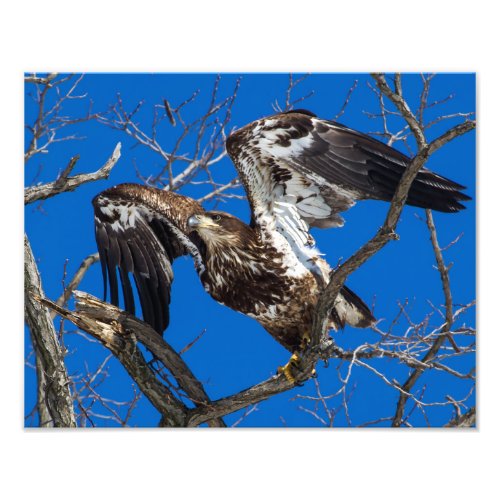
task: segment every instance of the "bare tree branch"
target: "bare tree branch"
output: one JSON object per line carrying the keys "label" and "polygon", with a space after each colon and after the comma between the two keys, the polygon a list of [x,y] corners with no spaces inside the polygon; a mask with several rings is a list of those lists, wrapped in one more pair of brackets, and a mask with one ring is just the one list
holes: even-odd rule
{"label": "bare tree branch", "polygon": [[[108,178],[112,169],[120,157],[121,143],[118,143],[115,148],[111,156],[101,168],[95,172],[90,174],[80,174],[73,177],[61,177],[55,181],[43,185],[26,188],[24,198],[25,204],[55,196],[63,192],[72,191],[81,185],[85,183]],[[69,164],[73,168],[75,162]]]}
{"label": "bare tree branch", "polygon": [[295,89],[298,85],[306,80],[311,74],[307,73],[299,77],[294,80],[292,72],[291,74],[290,72],[288,86],[285,93],[285,102],[283,108],[279,103],[277,98],[272,105],[273,110],[277,112],[288,111],[292,110],[298,104],[314,95],[314,91],[310,91],[308,94],[300,96],[297,98],[292,100],[292,94]]}
{"label": "bare tree branch", "polygon": [[[146,130],[137,120],[136,116],[142,108],[143,100],[131,112],[127,112],[119,94],[116,103],[112,105],[109,112],[99,116],[99,121],[109,127],[122,131],[135,140],[137,144],[146,147],[161,157],[163,165],[156,174],[145,177],[138,171],[138,176],[148,184],[176,191],[195,180],[204,179],[204,183],[211,186],[217,194],[206,193],[207,198],[221,198],[227,196],[226,192],[231,186],[221,189],[222,184],[215,181],[211,171],[226,155],[224,147],[225,137],[225,128],[229,122],[232,110],[240,85],[240,79],[237,79],[231,95],[219,101],[219,85],[221,77],[217,75],[212,89],[208,108],[201,116],[188,122],[183,118],[184,107],[199,97],[200,91],[196,91],[182,103],[175,107],[166,99],[153,107],[153,117],[150,130]],[[168,123],[168,139],[171,141],[175,132],[174,146],[168,151],[163,145],[161,137],[164,123]],[[183,146],[190,138],[194,138],[194,146],[190,143],[191,155],[179,153]]]}
{"label": "bare tree branch", "polygon": [[[444,342],[446,337],[458,353],[460,350],[453,339],[452,335],[449,333],[453,325],[454,319],[452,298],[448,270],[444,262],[437,238],[436,228],[434,224],[431,210],[426,209],[427,224],[429,229],[432,244],[441,278],[443,290],[445,298],[446,316],[446,322],[441,331],[446,335],[437,338],[422,360],[425,365],[433,359]],[[398,401],[395,415],[391,426],[396,427],[400,426],[402,421],[404,410],[408,397],[407,393],[410,391],[424,371],[426,367],[417,367],[404,384]]]}
{"label": "bare tree branch", "polygon": [[[32,125],[25,126],[31,132],[32,137],[25,154],[25,163],[37,154],[48,152],[48,148],[54,143],[78,138],[75,134],[62,137],[58,136],[59,131],[63,128],[97,118],[96,114],[91,113],[91,101],[86,115],[76,118],[71,118],[61,115],[63,104],[69,100],[80,100],[85,99],[87,95],[75,95],[76,89],[83,78],[83,75],[78,76],[71,74],[58,78],[58,73],[52,73],[45,77],[39,77],[35,74],[25,77],[25,83],[36,85],[34,99],[38,107],[37,117]],[[49,95],[55,94],[55,103],[47,110],[47,102]],[[71,83],[68,89],[63,84]]]}
{"label": "bare tree branch", "polygon": [[346,108],[350,101],[352,94],[357,87],[358,83],[358,80],[355,80],[353,84],[350,88],[347,94],[343,104],[340,110],[335,116],[333,119],[336,121],[337,120],[344,114]]}

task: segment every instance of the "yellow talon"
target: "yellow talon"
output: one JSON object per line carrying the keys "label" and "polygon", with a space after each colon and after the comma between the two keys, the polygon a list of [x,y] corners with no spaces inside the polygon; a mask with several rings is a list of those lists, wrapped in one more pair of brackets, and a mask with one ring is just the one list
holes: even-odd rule
{"label": "yellow talon", "polygon": [[278,368],[278,373],[283,373],[288,381],[294,384],[297,382],[293,374],[292,370],[298,368],[301,360],[297,353],[293,353],[290,359],[286,365]]}

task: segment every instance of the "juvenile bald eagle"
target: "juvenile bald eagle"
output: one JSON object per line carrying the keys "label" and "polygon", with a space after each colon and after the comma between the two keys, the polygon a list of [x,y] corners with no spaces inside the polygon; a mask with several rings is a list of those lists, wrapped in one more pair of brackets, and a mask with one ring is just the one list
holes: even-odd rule
{"label": "juvenile bald eagle", "polygon": [[[169,191],[133,184],[122,184],[102,192],[94,198],[96,238],[101,261],[106,294],[108,278],[112,304],[118,305],[118,268],[126,311],[135,314],[134,300],[129,274],[134,277],[145,321],[161,334],[169,324],[170,287],[173,279],[171,264],[177,256],[191,254],[203,286],[215,300],[258,321],[279,343],[292,352],[302,349],[307,341],[318,296],[328,280],[330,267],[321,256],[309,231],[310,227],[329,228],[344,225],[339,213],[348,209],[359,199],[391,200],[400,179],[410,162],[407,156],[379,141],[332,121],[324,120],[305,110],[296,110],[257,120],[231,134],[225,147],[235,165],[251,206],[251,222],[247,224],[228,213],[204,210],[196,200]],[[465,208],[460,202],[471,198],[461,192],[465,187],[423,168],[410,189],[407,204],[446,212],[454,212]],[[344,286],[332,311],[330,327],[336,329],[347,324],[357,327],[368,327],[375,321],[371,312],[360,298]]]}

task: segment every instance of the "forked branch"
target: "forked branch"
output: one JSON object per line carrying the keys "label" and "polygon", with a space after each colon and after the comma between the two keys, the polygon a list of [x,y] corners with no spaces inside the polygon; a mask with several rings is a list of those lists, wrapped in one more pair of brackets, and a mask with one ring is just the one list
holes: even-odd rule
{"label": "forked branch", "polygon": [[76,162],[74,156],[59,178],[52,182],[37,186],[30,187],[25,189],[24,200],[26,204],[32,203],[36,201],[43,200],[57,195],[63,192],[72,191],[81,185],[85,183],[108,178],[112,169],[120,158],[121,143],[118,143],[110,157],[100,169],[95,172],[88,174],[81,174],[74,176],[68,177],[70,170],[74,167]]}

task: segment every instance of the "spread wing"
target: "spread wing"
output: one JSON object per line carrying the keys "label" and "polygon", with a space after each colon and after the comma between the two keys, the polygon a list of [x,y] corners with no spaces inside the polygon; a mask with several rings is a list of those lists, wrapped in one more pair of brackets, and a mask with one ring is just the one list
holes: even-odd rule
{"label": "spread wing", "polygon": [[205,212],[195,200],[174,193],[136,184],[122,184],[102,192],[93,199],[95,218],[95,233],[102,268],[104,284],[104,300],[106,300],[108,278],[112,305],[119,305],[119,287],[117,275],[118,268],[126,311],[135,315],[134,297],[130,277],[131,273],[136,284],[144,320],[162,335],[169,322],[170,289],[173,278],[172,263],[176,257],[189,253],[193,256],[199,274],[204,269],[195,234],[190,236],[186,221],[191,215]]}
{"label": "spread wing", "polygon": [[[277,225],[288,225],[293,231],[306,237],[308,226],[331,227],[343,225],[343,220],[339,213],[351,207],[356,200],[367,199],[391,200],[403,173],[411,161],[409,157],[384,143],[332,121],[322,120],[306,110],[297,110],[272,116],[254,122],[233,133],[227,140],[226,147],[240,174],[253,210],[254,222],[266,224],[266,218],[277,218]],[[419,173],[410,190],[407,204],[447,212],[454,212],[465,208],[460,202],[471,198],[460,191],[465,187],[424,168]]]}

